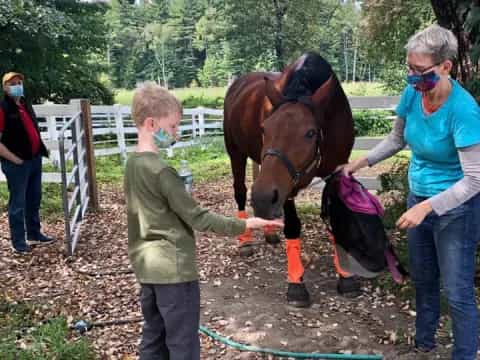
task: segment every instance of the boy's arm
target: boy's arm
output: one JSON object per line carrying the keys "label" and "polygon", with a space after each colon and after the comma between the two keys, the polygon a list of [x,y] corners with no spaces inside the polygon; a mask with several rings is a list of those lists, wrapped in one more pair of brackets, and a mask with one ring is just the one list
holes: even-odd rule
{"label": "boy's arm", "polygon": [[162,194],[168,201],[170,207],[181,219],[195,230],[204,232],[209,231],[222,235],[229,235],[233,236],[241,234],[245,231],[246,227],[245,221],[231,217],[227,217],[215,214],[199,206],[191,196],[185,189],[183,182],[173,169],[167,167],[161,171],[159,178],[159,186]]}

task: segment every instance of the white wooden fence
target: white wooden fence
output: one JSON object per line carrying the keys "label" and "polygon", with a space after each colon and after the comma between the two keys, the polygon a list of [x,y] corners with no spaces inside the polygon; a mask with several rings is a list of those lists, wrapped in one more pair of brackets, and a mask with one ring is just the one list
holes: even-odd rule
{"label": "white wooden fence", "polygon": [[[91,110],[95,157],[118,154],[125,160],[127,153],[133,149],[137,132],[131,117],[131,106],[116,105],[106,106],[98,106],[92,105]],[[182,121],[179,128],[179,134],[182,139],[167,151],[171,156],[175,148],[193,145],[196,139],[207,136],[223,135],[223,110],[211,109],[199,107],[194,109],[184,109]],[[50,159],[45,161],[52,163],[55,167],[59,168],[58,132],[72,116],[78,113],[79,109],[78,101],[73,100],[70,104],[63,105],[48,103],[33,106],[37,115],[41,132],[41,136],[51,153]],[[393,110],[399,100],[398,96],[362,97],[355,96],[348,98],[352,109],[374,109]],[[355,141],[354,149],[361,150],[366,150],[370,149],[379,142],[382,138],[357,137]],[[43,178],[44,182],[61,182],[60,172],[45,172]],[[370,189],[380,188],[377,178],[358,178]],[[72,136],[68,131],[64,134],[67,139]],[[4,176],[0,173],[0,181],[4,181]]]}

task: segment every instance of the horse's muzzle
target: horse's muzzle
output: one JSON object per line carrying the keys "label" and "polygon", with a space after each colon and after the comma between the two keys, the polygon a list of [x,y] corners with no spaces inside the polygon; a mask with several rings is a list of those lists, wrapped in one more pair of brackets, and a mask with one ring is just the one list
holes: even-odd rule
{"label": "horse's muzzle", "polygon": [[274,219],[279,218],[283,216],[283,210],[282,206],[283,202],[280,198],[279,192],[276,188],[271,191],[252,191],[252,199],[251,203],[254,210],[255,216],[260,217],[267,219]]}

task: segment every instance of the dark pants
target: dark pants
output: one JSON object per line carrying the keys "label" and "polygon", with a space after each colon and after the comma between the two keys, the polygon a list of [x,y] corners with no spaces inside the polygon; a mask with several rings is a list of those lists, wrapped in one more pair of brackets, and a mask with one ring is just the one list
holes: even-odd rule
{"label": "dark pants", "polygon": [[[416,294],[416,345],[426,349],[432,349],[435,345],[435,337],[440,315],[440,278],[444,294],[449,303],[454,341],[453,360],[472,360],[476,359],[478,344],[478,311],[476,303],[474,282],[476,253],[477,245],[480,235],[480,194],[465,203],[441,216],[431,212],[419,226],[408,230],[409,253],[412,278],[415,284]],[[409,208],[426,199],[410,194],[408,201]]]}
{"label": "dark pants", "polygon": [[200,312],[200,293],[198,281],[184,283],[159,285],[142,284],[140,299],[144,322],[143,333],[140,348],[140,360],[200,360],[200,345],[198,332]]}
{"label": "dark pants", "polygon": [[25,230],[26,228],[28,239],[36,240],[40,235],[40,220],[39,213],[41,198],[41,190],[42,160],[40,154],[31,160],[25,160],[22,165],[17,165],[5,159],[1,159],[1,168],[6,177],[9,192],[8,215],[12,245],[16,248],[20,248],[25,246]]}

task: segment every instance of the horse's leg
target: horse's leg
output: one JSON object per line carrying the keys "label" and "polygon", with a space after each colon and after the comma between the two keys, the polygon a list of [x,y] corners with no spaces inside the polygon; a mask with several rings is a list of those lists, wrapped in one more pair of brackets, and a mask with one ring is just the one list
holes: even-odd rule
{"label": "horse's leg", "polygon": [[[248,215],[245,209],[247,194],[247,189],[245,184],[245,180],[247,157],[238,151],[230,153],[232,171],[234,180],[234,195],[238,208],[237,217],[244,219],[248,218]],[[240,256],[249,256],[253,254],[253,248],[251,244],[252,238],[252,233],[250,229],[248,229],[238,237]]]}
{"label": "horse's leg", "polygon": [[285,223],[284,232],[286,240],[286,247],[288,266],[288,285],[287,300],[289,304],[298,307],[308,307],[310,304],[310,295],[303,282],[304,269],[301,258],[301,242],[300,237],[301,227],[301,223],[296,211],[295,204],[293,199],[289,199],[284,203]]}
{"label": "horse's leg", "polygon": [[350,298],[354,298],[359,296],[362,294],[360,282],[351,274],[347,272],[341,268],[338,256],[336,249],[336,243],[333,234],[329,232],[329,240],[331,241],[333,249],[333,260],[336,271],[339,277],[337,284],[337,292],[341,295]]}

